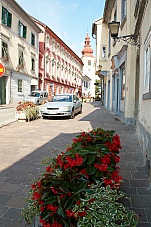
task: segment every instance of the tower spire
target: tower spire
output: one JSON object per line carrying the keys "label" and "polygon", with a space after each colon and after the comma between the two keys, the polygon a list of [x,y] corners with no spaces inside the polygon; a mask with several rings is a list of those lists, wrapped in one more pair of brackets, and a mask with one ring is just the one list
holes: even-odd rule
{"label": "tower spire", "polygon": [[85,43],[84,48],[81,52],[83,57],[84,56],[88,56],[86,57],[90,56],[88,57],[93,57],[93,51],[90,44],[90,38],[88,34],[88,30],[87,33],[87,34],[85,38]]}

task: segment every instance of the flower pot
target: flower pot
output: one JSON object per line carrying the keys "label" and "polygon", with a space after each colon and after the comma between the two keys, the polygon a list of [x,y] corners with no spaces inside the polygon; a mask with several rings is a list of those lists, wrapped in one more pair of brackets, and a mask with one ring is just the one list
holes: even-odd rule
{"label": "flower pot", "polygon": [[40,217],[36,216],[33,222],[32,227],[42,227],[42,226],[39,222],[39,218]]}
{"label": "flower pot", "polygon": [[22,111],[16,111],[16,119],[18,119],[20,121],[26,121],[27,117],[26,119],[26,112]]}

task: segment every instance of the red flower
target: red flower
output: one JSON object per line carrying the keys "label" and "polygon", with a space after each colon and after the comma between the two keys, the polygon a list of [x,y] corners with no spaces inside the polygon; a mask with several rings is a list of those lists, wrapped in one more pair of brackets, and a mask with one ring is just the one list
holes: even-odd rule
{"label": "red flower", "polygon": [[79,205],[81,204],[81,201],[76,201],[76,204]]}
{"label": "red flower", "polygon": [[40,207],[40,211],[43,212],[44,211],[44,207],[42,207],[44,206]]}
{"label": "red flower", "polygon": [[59,209],[58,208],[57,206],[54,206],[50,204],[48,204],[47,207],[47,209],[53,211],[51,212],[57,213],[55,212]]}
{"label": "red flower", "polygon": [[86,211],[82,212],[78,212],[78,216],[83,217],[87,215]]}
{"label": "red flower", "polygon": [[73,138],[73,143],[76,143],[77,141],[76,137],[74,140]]}
{"label": "red flower", "polygon": [[105,156],[101,158],[101,162],[104,164],[109,165],[109,164],[111,160],[110,159],[111,155],[109,154],[105,155]]}
{"label": "red flower", "polygon": [[33,195],[33,200],[36,200],[41,198],[41,196],[38,192],[34,192]]}
{"label": "red flower", "polygon": [[62,225],[56,222],[55,222],[50,226],[53,227],[64,227]]}
{"label": "red flower", "polygon": [[57,190],[56,189],[52,187],[51,189],[54,194],[58,194]]}
{"label": "red flower", "polygon": [[53,172],[54,171],[52,167],[51,166],[47,166],[46,168],[46,172]]}
{"label": "red flower", "polygon": [[71,147],[69,147],[65,150],[68,151],[72,150],[71,149]]}
{"label": "red flower", "polygon": [[71,211],[72,210],[66,210],[66,215],[69,217],[76,217],[76,213]]}
{"label": "red flower", "polygon": [[94,164],[94,166],[98,169],[103,172],[106,172],[108,168],[109,167],[105,164],[99,165],[101,164]]}
{"label": "red flower", "polygon": [[61,159],[62,155],[58,155],[58,157],[56,159],[57,164],[61,167],[63,166],[63,161]]}

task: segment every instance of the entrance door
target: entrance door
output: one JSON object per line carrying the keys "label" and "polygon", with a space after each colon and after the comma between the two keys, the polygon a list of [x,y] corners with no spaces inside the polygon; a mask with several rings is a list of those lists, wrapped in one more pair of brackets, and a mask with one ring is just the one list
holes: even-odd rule
{"label": "entrance door", "polygon": [[119,79],[117,79],[117,91],[116,95],[117,93],[116,98],[116,113],[118,116],[119,112]]}
{"label": "entrance door", "polygon": [[4,76],[0,78],[0,105],[5,104],[6,104],[6,79]]}

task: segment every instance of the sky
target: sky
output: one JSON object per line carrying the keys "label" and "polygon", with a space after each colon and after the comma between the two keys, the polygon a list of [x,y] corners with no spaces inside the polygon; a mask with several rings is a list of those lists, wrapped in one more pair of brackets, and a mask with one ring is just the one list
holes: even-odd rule
{"label": "sky", "polygon": [[41,0],[16,0],[17,3],[29,14],[35,18],[39,20],[48,26],[52,31],[56,33],[59,38],[68,46],[80,57],[82,56],[81,52],[84,47],[84,43],[87,32],[90,38],[91,43],[91,47],[94,52],[94,57],[96,48],[95,43],[96,42],[94,38],[92,38],[92,23],[103,16],[104,7],[105,3],[105,0]]}

